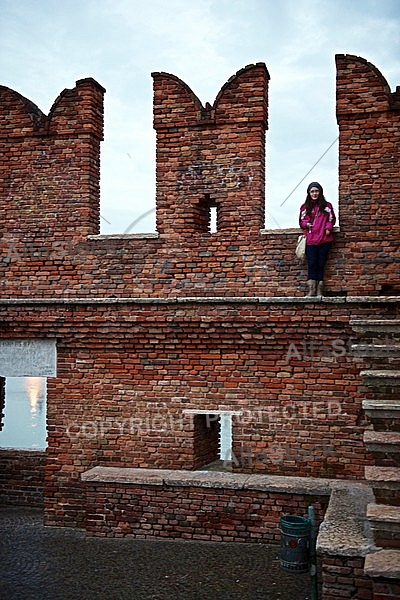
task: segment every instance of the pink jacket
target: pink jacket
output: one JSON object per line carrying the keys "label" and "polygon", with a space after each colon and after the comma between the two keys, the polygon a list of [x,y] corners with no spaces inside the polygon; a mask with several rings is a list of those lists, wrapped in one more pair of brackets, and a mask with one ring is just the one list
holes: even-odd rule
{"label": "pink jacket", "polygon": [[[333,241],[333,230],[336,220],[333,208],[331,203],[327,202],[326,208],[321,212],[316,204],[313,207],[311,216],[307,215],[305,204],[300,207],[299,224],[306,235],[306,245],[318,245],[324,243]],[[311,223],[311,227],[307,226]]]}

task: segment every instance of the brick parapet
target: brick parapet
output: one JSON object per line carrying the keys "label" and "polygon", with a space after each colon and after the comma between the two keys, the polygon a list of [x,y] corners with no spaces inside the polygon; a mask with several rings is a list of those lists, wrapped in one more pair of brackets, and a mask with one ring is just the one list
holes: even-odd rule
{"label": "brick parapet", "polygon": [[[255,477],[240,480],[239,476],[209,473],[210,478],[204,473],[149,470],[121,470],[121,476],[115,475],[117,471],[107,474],[108,469],[93,470],[83,475],[83,482],[86,498],[86,511],[82,521],[88,536],[117,537],[158,538],[166,537],[215,541],[270,543],[279,542],[280,538],[279,521],[282,514],[306,514],[309,504],[314,505],[317,527],[322,520],[329,498],[325,487],[315,483],[314,488],[308,481],[302,487],[298,480],[292,486],[290,479],[271,478],[269,485],[265,480],[258,486]],[[130,482],[127,471],[135,471]]]}
{"label": "brick parapet", "polygon": [[[2,295],[8,297],[25,295],[44,296],[50,288],[55,295],[82,296],[236,295],[302,295],[305,291],[306,268],[293,258],[298,230],[264,231],[265,133],[267,125],[269,73],[262,62],[242,68],[223,86],[213,105],[203,106],[187,85],[176,77],[165,73],[154,73],[154,123],[157,130],[157,234],[135,237],[115,236],[92,238],[99,230],[99,144],[103,134],[103,88],[90,78],[77,82],[75,89],[62,92],[47,117],[30,101],[9,89],[1,88],[3,103],[0,191],[3,201],[0,210],[2,223],[1,262]],[[339,207],[341,230],[335,233],[335,243],[327,265],[327,293],[334,295],[397,294],[400,288],[397,266],[399,230],[398,143],[398,90],[392,94],[379,71],[360,57],[337,55],[337,110],[340,133],[339,168]],[[211,209],[217,210],[218,232],[208,233]],[[355,111],[354,98],[360,98]]]}
{"label": "brick parapet", "polygon": [[[0,243],[2,259],[0,266],[2,285],[2,297],[42,297],[47,295],[50,287],[54,295],[60,297],[116,297],[203,296],[304,296],[307,275],[306,266],[295,259],[293,250],[298,235],[297,231],[260,232],[256,238],[237,234],[193,235],[184,242],[162,238],[156,234],[139,235],[91,236],[87,238],[70,238],[68,232],[59,231],[59,238],[18,233],[15,228],[13,234],[5,233]],[[379,262],[381,268],[375,271],[373,277],[361,260],[354,271],[346,270],[346,256],[351,250],[345,234],[337,231],[335,244],[327,265],[326,294],[336,296],[358,296],[387,294],[388,290],[397,293],[397,264],[392,254],[387,254],[384,247],[377,248],[365,241],[359,252]],[[396,239],[394,233],[387,236],[387,244]]]}

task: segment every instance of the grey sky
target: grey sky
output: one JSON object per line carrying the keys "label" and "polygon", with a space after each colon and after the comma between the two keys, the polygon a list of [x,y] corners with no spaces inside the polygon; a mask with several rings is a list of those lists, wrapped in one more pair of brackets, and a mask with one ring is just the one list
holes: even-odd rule
{"label": "grey sky", "polygon": [[[155,134],[152,128],[152,71],[169,72],[183,79],[203,103],[212,102],[227,79],[247,64],[265,61],[271,77],[269,96],[269,130],[267,134],[267,227],[297,227],[298,207],[304,198],[307,181],[318,180],[324,187],[327,199],[337,205],[337,144],[334,145],[282,207],[280,205],[338,136],[335,114],[335,53],[346,53],[361,56],[376,66],[387,80],[392,90],[400,83],[400,1],[389,0],[204,0],[200,3],[189,0],[17,0],[0,0],[0,83],[10,87],[33,101],[46,114],[63,88],[73,88],[77,79],[92,77],[105,87],[105,140],[102,145],[101,184],[102,233],[122,233],[136,219],[155,205]],[[152,212],[131,231],[154,231],[156,218]]]}

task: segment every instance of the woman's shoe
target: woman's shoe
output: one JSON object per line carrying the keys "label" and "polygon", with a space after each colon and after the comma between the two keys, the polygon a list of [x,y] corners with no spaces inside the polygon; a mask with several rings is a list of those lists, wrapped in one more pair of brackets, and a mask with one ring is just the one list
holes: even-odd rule
{"label": "woman's shoe", "polygon": [[323,296],[324,294],[324,282],[319,280],[317,288],[317,293],[316,291],[317,296]]}
{"label": "woman's shoe", "polygon": [[306,297],[312,297],[316,296],[317,285],[317,281],[315,280],[308,280],[307,282],[308,288],[308,292],[306,295]]}

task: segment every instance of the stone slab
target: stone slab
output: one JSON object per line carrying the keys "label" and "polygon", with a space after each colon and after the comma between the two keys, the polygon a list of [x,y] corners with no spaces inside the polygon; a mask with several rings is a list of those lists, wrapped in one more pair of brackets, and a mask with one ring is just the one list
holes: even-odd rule
{"label": "stone slab", "polygon": [[82,481],[96,483],[107,483],[111,482],[131,484],[154,485],[164,485],[191,487],[203,487],[219,489],[240,489],[270,492],[279,492],[291,494],[330,496],[332,489],[346,489],[349,485],[355,488],[359,487],[363,490],[365,485],[345,480],[331,480],[322,478],[292,477],[247,474],[243,473],[235,473],[211,470],[200,470],[196,471],[108,467],[97,466],[85,472],[81,476]]}
{"label": "stone slab", "polygon": [[400,550],[386,549],[368,555],[365,560],[364,573],[372,578],[377,578],[400,579]]}
{"label": "stone slab", "polygon": [[171,470],[164,478],[165,485],[192,487],[202,487],[220,489],[243,489],[245,483],[249,476],[245,474],[235,474],[222,472],[203,470],[205,471],[187,471]]}
{"label": "stone slab", "polygon": [[373,491],[367,485],[348,485],[337,486],[332,492],[324,520],[320,527],[316,545],[318,554],[326,555],[354,557],[365,556],[376,549],[371,531],[366,518],[367,504],[374,502]]}
{"label": "stone slab", "polygon": [[147,485],[156,485],[160,486],[164,484],[163,474],[165,471],[161,472],[157,470],[113,467],[103,467],[97,466],[81,474],[82,481],[96,483],[121,483]]}
{"label": "stone slab", "polygon": [[5,377],[56,377],[57,373],[57,364],[56,341],[49,339],[2,339],[0,342],[0,376]]}
{"label": "stone slab", "polygon": [[330,482],[328,479],[318,478],[296,477],[270,476],[268,475],[250,475],[244,485],[244,489],[272,492],[278,492],[294,494],[303,494],[328,496],[331,492]]}
{"label": "stone slab", "polygon": [[400,524],[400,506],[385,505],[374,503],[372,503],[367,505],[367,518],[374,521],[379,522],[392,523],[396,523]]}
{"label": "stone slab", "polygon": [[400,489],[400,468],[394,467],[367,466],[366,465],[365,469],[365,477],[368,482],[376,484],[382,484],[382,488],[387,484],[397,484]]}
{"label": "stone slab", "polygon": [[393,453],[400,453],[400,432],[392,431],[381,431],[365,430],[363,436],[363,440],[369,451]]}

